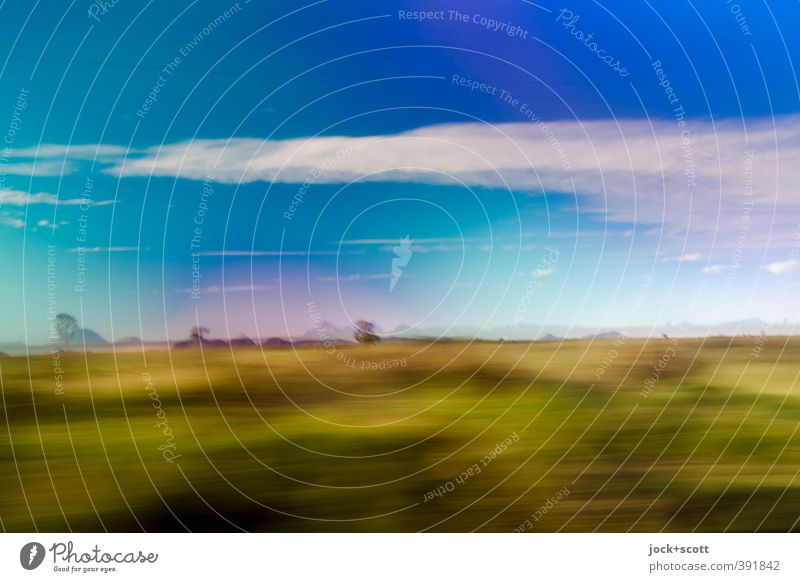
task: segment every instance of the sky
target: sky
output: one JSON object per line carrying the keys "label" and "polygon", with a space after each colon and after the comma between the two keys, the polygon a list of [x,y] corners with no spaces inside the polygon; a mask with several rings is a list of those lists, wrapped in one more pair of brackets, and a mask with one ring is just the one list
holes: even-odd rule
{"label": "sky", "polygon": [[359,319],[374,321],[387,336],[405,329],[481,335],[492,329],[543,329],[549,325],[613,328],[750,319],[797,321],[800,241],[800,90],[795,65],[800,59],[798,3],[590,1],[417,2],[405,1],[229,2],[75,2],[4,3],[0,8],[0,257],[3,267],[1,342],[46,343],[53,313],[68,312],[106,338],[182,339],[199,322],[219,337],[302,336],[321,319],[346,328]]}

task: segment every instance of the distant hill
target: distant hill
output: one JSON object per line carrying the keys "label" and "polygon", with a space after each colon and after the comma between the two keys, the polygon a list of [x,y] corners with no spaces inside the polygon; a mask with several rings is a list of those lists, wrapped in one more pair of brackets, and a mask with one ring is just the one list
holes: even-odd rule
{"label": "distant hill", "polygon": [[[298,346],[321,345],[325,345],[326,342],[318,339],[300,339],[298,340],[294,340],[290,342],[290,345]],[[336,345],[347,345],[356,343],[352,340],[342,339],[335,338],[328,341]]]}
{"label": "distant hill", "polygon": [[623,338],[623,335],[616,331],[607,331],[609,332],[604,332],[596,334],[585,336],[581,339],[593,340],[612,339],[616,339]]}
{"label": "distant hill", "polygon": [[70,347],[76,347],[86,345],[108,344],[109,342],[102,337],[96,332],[87,328],[80,328],[73,337],[70,343]]}
{"label": "distant hill", "polygon": [[116,341],[114,345],[126,345],[141,344],[142,340],[135,336],[130,336],[123,338]]}
{"label": "distant hill", "polygon": [[26,348],[26,344],[21,342],[7,342],[0,344],[0,348],[7,352],[15,352],[20,353],[25,352]]}
{"label": "distant hill", "polygon": [[179,349],[192,348],[198,348],[202,346],[206,348],[219,347],[230,347],[231,343],[228,341],[220,339],[210,339],[206,338],[199,341],[194,339],[190,339],[173,342],[172,346]]}
{"label": "distant hill", "polygon": [[[354,329],[350,327],[338,327],[327,321],[321,321],[302,335],[305,340],[319,341],[326,339],[334,340],[335,339],[346,339],[351,340],[353,337]],[[298,343],[296,340],[294,343]]]}

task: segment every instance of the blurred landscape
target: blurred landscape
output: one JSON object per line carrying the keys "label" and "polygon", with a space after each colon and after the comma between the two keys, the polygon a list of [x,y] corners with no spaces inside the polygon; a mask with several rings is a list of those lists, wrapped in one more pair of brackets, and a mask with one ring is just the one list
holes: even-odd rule
{"label": "blurred landscape", "polygon": [[527,342],[409,342],[362,345],[203,348],[109,353],[64,353],[0,358],[3,414],[0,418],[0,524],[5,531],[492,531],[741,531],[798,531],[800,518],[800,400],[796,385],[800,367],[800,338],[774,337],[617,339]]}

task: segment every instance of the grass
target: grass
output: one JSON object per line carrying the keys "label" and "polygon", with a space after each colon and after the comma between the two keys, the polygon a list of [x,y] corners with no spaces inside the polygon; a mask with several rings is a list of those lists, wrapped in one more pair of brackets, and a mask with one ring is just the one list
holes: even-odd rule
{"label": "grass", "polygon": [[0,526],[7,531],[509,531],[519,528],[542,531],[797,531],[800,514],[800,401],[796,384],[800,361],[800,339],[775,337],[755,356],[753,338],[690,340],[615,340],[593,342],[386,344],[375,346],[337,346],[333,355],[320,347],[187,350],[62,355],[64,391],[57,390],[50,355],[0,359],[3,413],[0,417]]}

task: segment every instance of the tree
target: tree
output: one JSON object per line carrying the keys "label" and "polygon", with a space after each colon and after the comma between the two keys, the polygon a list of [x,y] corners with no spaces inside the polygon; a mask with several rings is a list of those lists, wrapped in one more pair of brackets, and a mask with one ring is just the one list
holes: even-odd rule
{"label": "tree", "polygon": [[78,331],[79,329],[78,323],[75,317],[66,313],[60,313],[55,316],[55,329],[57,334],[63,343],[64,347],[68,346],[70,342]]}
{"label": "tree", "polygon": [[193,326],[190,331],[190,339],[197,342],[202,342],[210,332],[210,328],[203,326]]}
{"label": "tree", "polygon": [[359,343],[366,344],[372,344],[380,341],[380,337],[375,332],[375,324],[365,320],[361,320],[355,323],[355,328],[354,337]]}

